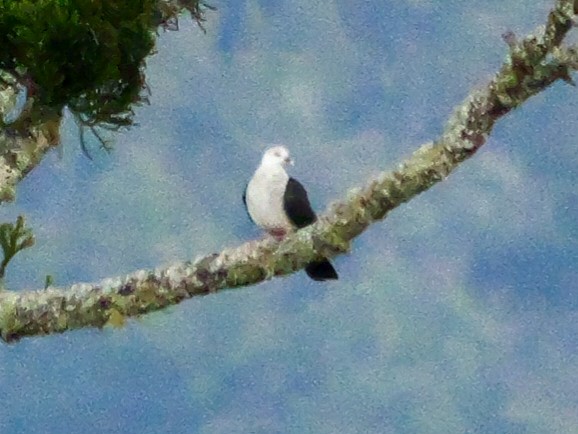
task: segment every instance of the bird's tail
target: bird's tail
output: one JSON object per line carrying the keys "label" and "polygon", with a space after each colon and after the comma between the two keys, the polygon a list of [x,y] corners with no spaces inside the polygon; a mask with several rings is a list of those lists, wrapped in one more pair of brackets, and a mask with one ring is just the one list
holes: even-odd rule
{"label": "bird's tail", "polygon": [[308,276],[312,279],[318,281],[330,280],[334,280],[338,279],[338,275],[336,271],[332,265],[328,260],[322,260],[309,263],[305,269]]}

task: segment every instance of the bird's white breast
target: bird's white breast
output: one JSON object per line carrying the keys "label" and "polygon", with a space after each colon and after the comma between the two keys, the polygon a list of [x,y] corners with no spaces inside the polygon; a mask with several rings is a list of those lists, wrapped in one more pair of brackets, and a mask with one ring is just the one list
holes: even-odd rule
{"label": "bird's white breast", "polygon": [[246,202],[248,211],[251,217],[257,225],[268,231],[278,229],[291,230],[293,226],[287,217],[284,208],[284,195],[286,186],[289,179],[288,175],[283,169],[272,171],[259,167],[250,181],[247,187],[246,196]]}

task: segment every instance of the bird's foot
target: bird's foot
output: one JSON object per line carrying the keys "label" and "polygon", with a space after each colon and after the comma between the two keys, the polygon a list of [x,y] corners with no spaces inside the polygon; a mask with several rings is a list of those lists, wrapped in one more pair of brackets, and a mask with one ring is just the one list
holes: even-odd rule
{"label": "bird's foot", "polygon": [[279,228],[274,228],[276,229],[269,230],[268,233],[271,236],[277,241],[282,241],[285,237],[287,235],[287,231],[285,229]]}

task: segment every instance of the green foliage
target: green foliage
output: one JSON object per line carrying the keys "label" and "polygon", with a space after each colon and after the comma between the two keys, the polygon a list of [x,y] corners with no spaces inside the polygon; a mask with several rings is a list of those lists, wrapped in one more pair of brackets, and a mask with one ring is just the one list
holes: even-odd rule
{"label": "green foliage", "polygon": [[53,285],[54,281],[54,277],[51,275],[46,275],[45,278],[45,283],[44,288],[45,290],[49,288],[49,287]]}
{"label": "green foliage", "polygon": [[14,256],[20,251],[26,248],[33,246],[35,241],[32,232],[30,228],[25,227],[25,221],[23,216],[19,216],[17,219],[16,224],[6,223],[0,225],[0,245],[3,251],[4,257],[0,265],[0,279],[4,277],[7,265]]}
{"label": "green foliage", "polygon": [[154,47],[154,30],[153,19],[157,0],[0,0],[0,68],[14,74],[27,89],[29,96],[35,97],[40,106],[61,110],[66,104],[85,126],[103,125],[114,128],[131,124],[131,105],[142,101],[141,93],[145,86],[143,70],[144,60]]}

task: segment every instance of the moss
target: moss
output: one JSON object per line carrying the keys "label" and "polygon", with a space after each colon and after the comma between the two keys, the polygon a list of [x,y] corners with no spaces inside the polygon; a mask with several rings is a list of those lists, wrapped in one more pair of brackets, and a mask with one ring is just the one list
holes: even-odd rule
{"label": "moss", "polygon": [[14,186],[10,185],[5,185],[0,188],[0,201],[6,202],[10,202],[14,200],[15,198],[15,191]]}
{"label": "moss", "polygon": [[154,47],[154,33],[153,18],[157,0],[0,0],[0,68],[16,76],[19,82],[27,88],[28,95],[34,97],[40,106],[51,107],[58,112],[66,105],[89,125],[104,124],[115,127],[131,124],[130,105],[142,101],[141,93],[145,86],[143,70],[144,60]]}
{"label": "moss", "polygon": [[17,306],[15,297],[12,297],[13,293],[5,292],[2,295],[0,307],[0,337],[5,341],[10,341],[11,336],[18,327],[19,326],[17,316]]}

